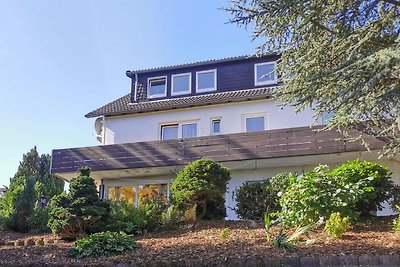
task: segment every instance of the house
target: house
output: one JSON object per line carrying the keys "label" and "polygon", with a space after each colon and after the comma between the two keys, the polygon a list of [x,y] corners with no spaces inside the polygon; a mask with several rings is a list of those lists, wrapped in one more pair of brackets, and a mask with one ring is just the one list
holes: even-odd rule
{"label": "house", "polygon": [[92,170],[92,175],[99,187],[100,197],[111,199],[124,199],[137,204],[140,197],[157,193],[168,199],[170,185],[177,173],[185,164],[202,157],[211,158],[231,168],[232,176],[226,196],[228,219],[237,219],[236,213],[232,210],[236,207],[235,196],[237,190],[244,182],[269,178],[280,172],[309,170],[319,164],[336,165],[352,159],[359,158],[378,162],[388,166],[397,178],[400,173],[399,158],[378,159],[377,151],[384,145],[384,141],[370,136],[364,136],[370,143],[371,152],[366,151],[363,145],[334,131],[319,131],[324,123],[324,118],[319,118],[313,128],[314,113],[311,108],[296,114],[292,106],[282,106],[272,98],[275,88],[279,86],[275,69],[279,55],[267,55],[262,57],[244,56],[172,66],[126,72],[127,77],[131,79],[131,93],[86,114],[86,118],[96,118],[95,126],[100,146],[63,149],[55,149],[52,153],[52,173],[67,181],[74,177],[78,168],[82,166],[89,166]]}

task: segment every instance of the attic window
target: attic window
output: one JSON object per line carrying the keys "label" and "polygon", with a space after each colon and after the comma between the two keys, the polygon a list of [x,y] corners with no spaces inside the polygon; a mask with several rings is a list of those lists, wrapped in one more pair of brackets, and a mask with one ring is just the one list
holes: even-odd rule
{"label": "attic window", "polygon": [[217,76],[217,72],[215,69],[213,70],[202,71],[196,72],[196,92],[204,92],[213,91],[217,90],[217,82],[216,84]]}
{"label": "attic window", "polygon": [[176,95],[189,94],[191,91],[191,73],[187,73],[183,74],[171,75],[172,85],[172,95]]}
{"label": "attic window", "polygon": [[166,93],[167,81],[166,76],[162,76],[164,77],[157,77],[148,79],[148,98],[166,97]]}
{"label": "attic window", "polygon": [[263,63],[255,64],[255,86],[264,85],[276,84],[277,77],[276,76],[276,62],[269,62],[267,63]]}

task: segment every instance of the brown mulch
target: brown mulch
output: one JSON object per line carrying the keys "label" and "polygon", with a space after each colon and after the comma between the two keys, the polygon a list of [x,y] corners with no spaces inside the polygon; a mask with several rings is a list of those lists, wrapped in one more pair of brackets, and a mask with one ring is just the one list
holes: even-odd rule
{"label": "brown mulch", "polygon": [[[204,265],[223,263],[227,261],[250,261],[256,259],[275,259],[290,256],[316,256],[339,255],[400,255],[400,235],[393,232],[391,223],[394,217],[370,218],[355,226],[340,239],[333,239],[326,236],[322,229],[314,231],[304,236],[297,244],[298,250],[294,253],[271,247],[266,241],[264,231],[261,224],[256,228],[250,228],[249,223],[243,222],[215,221],[205,221],[192,225],[188,225],[179,230],[158,232],[136,237],[140,248],[122,255],[108,258],[102,257],[98,258],[78,260],[67,256],[68,249],[72,247],[74,243],[57,242],[43,246],[0,246],[0,264],[85,264],[142,263],[200,262]],[[42,235],[23,234],[6,231],[0,233],[0,240],[8,241],[22,240],[28,238],[36,239],[41,238],[53,240],[52,234]],[[230,228],[231,234],[225,239],[220,238],[220,231],[226,227]]]}

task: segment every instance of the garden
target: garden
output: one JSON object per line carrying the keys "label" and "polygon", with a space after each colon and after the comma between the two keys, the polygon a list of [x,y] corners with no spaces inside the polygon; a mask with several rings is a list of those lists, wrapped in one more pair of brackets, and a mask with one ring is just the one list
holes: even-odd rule
{"label": "garden", "polygon": [[[383,208],[382,203],[388,203],[393,210],[399,209],[399,188],[393,181],[388,168],[375,163],[357,160],[344,163],[333,169],[322,165],[303,173],[281,173],[261,181],[244,183],[239,189],[236,198],[238,205],[236,211],[242,221],[224,221],[226,209],[224,197],[230,177],[230,170],[222,165],[206,158],[195,161],[185,166],[178,174],[171,187],[170,201],[166,203],[157,195],[140,198],[138,207],[125,201],[105,201],[99,199],[97,190],[89,168],[79,168],[79,174],[71,182],[68,194],[57,189],[55,178],[41,169],[40,157],[37,157],[37,171],[29,173],[34,168],[26,167],[23,162],[0,202],[0,265],[11,264],[23,265],[30,264],[41,265],[45,264],[76,265],[132,264],[189,265],[239,265],[289,259],[321,259],[341,261],[357,260],[353,265],[364,263],[378,263],[388,259],[400,261],[400,220],[398,216],[377,217],[372,214]],[[28,158],[36,153],[31,152],[24,156]]]}

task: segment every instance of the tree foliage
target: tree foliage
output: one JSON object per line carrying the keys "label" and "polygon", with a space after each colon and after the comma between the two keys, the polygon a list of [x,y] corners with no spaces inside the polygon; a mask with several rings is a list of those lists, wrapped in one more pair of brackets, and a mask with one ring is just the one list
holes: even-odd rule
{"label": "tree foliage", "polygon": [[217,163],[210,159],[202,158],[187,165],[179,172],[171,187],[171,194],[172,202],[179,208],[183,210],[196,206],[199,214],[198,218],[221,218],[225,217],[225,204],[224,195],[226,191],[228,181],[230,180],[230,170],[222,165]]}
{"label": "tree foliage", "polygon": [[90,176],[90,168],[79,168],[80,175],[72,179],[70,185],[70,192],[67,194],[64,193],[53,198],[50,207],[50,214],[49,225],[53,233],[64,239],[75,239],[80,236],[102,231],[105,229],[109,219],[110,213],[110,207],[108,202],[103,201],[98,198],[97,193],[96,186],[93,179]]}
{"label": "tree foliage", "polygon": [[327,129],[339,129],[346,133],[348,129],[357,129],[375,136],[386,136],[389,142],[384,152],[398,152],[400,148],[400,26],[400,0],[358,0],[354,1],[340,0],[328,1],[316,0],[312,1],[302,0],[298,1],[280,0],[232,0],[226,10],[232,14],[231,22],[241,25],[253,27],[254,39],[261,39],[263,43],[259,48],[259,53],[270,52],[281,54],[278,70],[283,85],[277,90],[277,98],[287,104],[293,104],[300,110],[309,106],[315,107],[317,118],[326,113],[335,113],[334,117],[328,121]]}
{"label": "tree foliage", "polygon": [[5,223],[7,227],[19,232],[28,232],[30,229],[28,222],[28,219],[31,215],[33,211],[36,199],[37,198],[35,188],[35,179],[31,177],[15,177],[12,181],[9,188],[4,192],[4,197],[0,199],[0,217],[5,218],[6,223]]}
{"label": "tree foliage", "polygon": [[36,146],[27,153],[23,155],[23,158],[19,165],[17,172],[11,180],[15,179],[18,177],[32,177],[36,180],[36,185],[37,195],[40,196],[44,195],[49,201],[53,196],[63,193],[64,187],[64,182],[56,177],[50,173],[51,156],[49,154],[45,154],[39,155]]}

